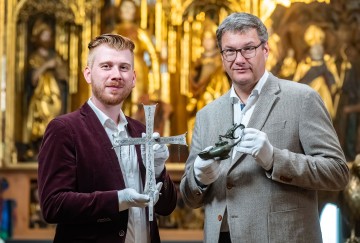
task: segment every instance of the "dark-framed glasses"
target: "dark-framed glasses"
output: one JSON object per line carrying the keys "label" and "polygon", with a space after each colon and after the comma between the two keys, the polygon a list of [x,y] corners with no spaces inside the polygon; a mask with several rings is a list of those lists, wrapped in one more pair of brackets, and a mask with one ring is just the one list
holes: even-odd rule
{"label": "dark-framed glasses", "polygon": [[235,60],[237,56],[237,53],[240,52],[243,57],[247,59],[252,58],[256,56],[256,49],[261,46],[264,42],[260,42],[260,44],[256,46],[249,46],[239,49],[226,49],[221,51],[221,53],[223,57],[225,60],[230,62]]}

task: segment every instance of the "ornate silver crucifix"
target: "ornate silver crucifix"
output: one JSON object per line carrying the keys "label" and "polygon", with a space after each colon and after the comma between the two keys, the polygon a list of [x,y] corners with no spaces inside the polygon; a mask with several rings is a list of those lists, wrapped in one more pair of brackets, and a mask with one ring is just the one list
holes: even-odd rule
{"label": "ornate silver crucifix", "polygon": [[128,145],[145,145],[146,156],[145,160],[146,162],[146,175],[144,193],[149,195],[150,199],[149,206],[149,221],[153,221],[154,194],[156,190],[156,182],[154,164],[154,156],[153,145],[157,143],[158,144],[172,144],[187,145],[186,140],[186,133],[181,135],[175,136],[165,137],[161,137],[155,140],[152,136],[154,131],[154,117],[156,105],[143,105],[144,107],[146,123],[146,136],[141,138],[127,138],[119,139],[114,147]]}

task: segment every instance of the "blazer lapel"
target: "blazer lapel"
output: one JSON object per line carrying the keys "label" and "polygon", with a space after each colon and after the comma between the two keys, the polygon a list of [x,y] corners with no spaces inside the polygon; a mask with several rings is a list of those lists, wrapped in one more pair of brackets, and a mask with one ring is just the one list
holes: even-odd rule
{"label": "blazer lapel", "polygon": [[234,117],[233,116],[233,106],[232,102],[230,98],[230,91],[220,98],[223,99],[218,104],[217,110],[219,111],[221,115],[217,117],[216,117],[221,125],[227,130],[224,131],[226,131],[233,126]]}
{"label": "blazer lapel", "polygon": [[278,83],[278,79],[270,73],[269,76],[262,89],[252,115],[249,121],[248,126],[260,130],[264,125],[274,104],[278,98],[277,94],[280,92],[279,84]]}
{"label": "blazer lapel", "polygon": [[[219,130],[224,130],[225,132],[229,129],[234,126],[234,120],[233,103],[230,97],[230,91],[220,98],[218,103],[217,110],[220,114],[217,120],[220,123],[216,126],[223,128]],[[224,168],[228,168],[228,173],[230,173],[230,170],[234,163],[242,154],[243,153],[236,153],[236,156],[234,160],[232,158],[233,152],[233,148],[229,153],[230,158],[226,159],[221,162],[223,164]]]}
{"label": "blazer lapel", "polygon": [[103,150],[98,152],[104,155],[104,161],[110,161],[109,165],[112,168],[108,170],[111,171],[118,175],[114,178],[118,178],[120,185],[125,186],[125,183],[123,179],[121,170],[117,155],[109,138],[104,128],[95,113],[86,102],[81,108],[80,112],[83,116],[84,122],[88,127],[89,131],[91,131],[98,140],[98,144],[99,142]]}
{"label": "blazer lapel", "polygon": [[[278,84],[278,79],[269,72],[269,76],[262,89],[258,99],[255,106],[253,113],[250,119],[247,127],[251,127],[260,130],[264,125],[271,111],[271,109],[278,98],[277,94],[281,91]],[[245,154],[237,152],[233,160],[232,159],[231,167],[233,167]]]}

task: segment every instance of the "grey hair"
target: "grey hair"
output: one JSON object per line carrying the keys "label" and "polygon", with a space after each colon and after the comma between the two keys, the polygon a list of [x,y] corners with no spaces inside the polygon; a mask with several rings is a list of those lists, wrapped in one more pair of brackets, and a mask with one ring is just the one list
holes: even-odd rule
{"label": "grey hair", "polygon": [[264,24],[257,16],[242,12],[237,13],[233,13],[226,17],[223,21],[219,26],[216,32],[217,41],[219,49],[222,50],[222,44],[221,40],[223,35],[227,32],[232,32],[237,33],[235,32],[245,33],[252,29],[256,29],[257,33],[259,37],[260,41],[264,43],[268,41],[268,34],[266,26]]}

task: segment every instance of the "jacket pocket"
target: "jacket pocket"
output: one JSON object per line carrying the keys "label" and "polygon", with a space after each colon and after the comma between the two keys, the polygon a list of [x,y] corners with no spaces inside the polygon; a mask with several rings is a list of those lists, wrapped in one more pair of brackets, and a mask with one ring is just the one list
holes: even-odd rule
{"label": "jacket pocket", "polygon": [[312,243],[322,243],[322,238],[318,216],[317,216],[316,212],[312,213],[310,209],[304,208],[299,208],[293,210],[274,212],[269,214],[268,219],[268,231],[269,243],[286,243],[290,242],[305,243],[313,242]]}

